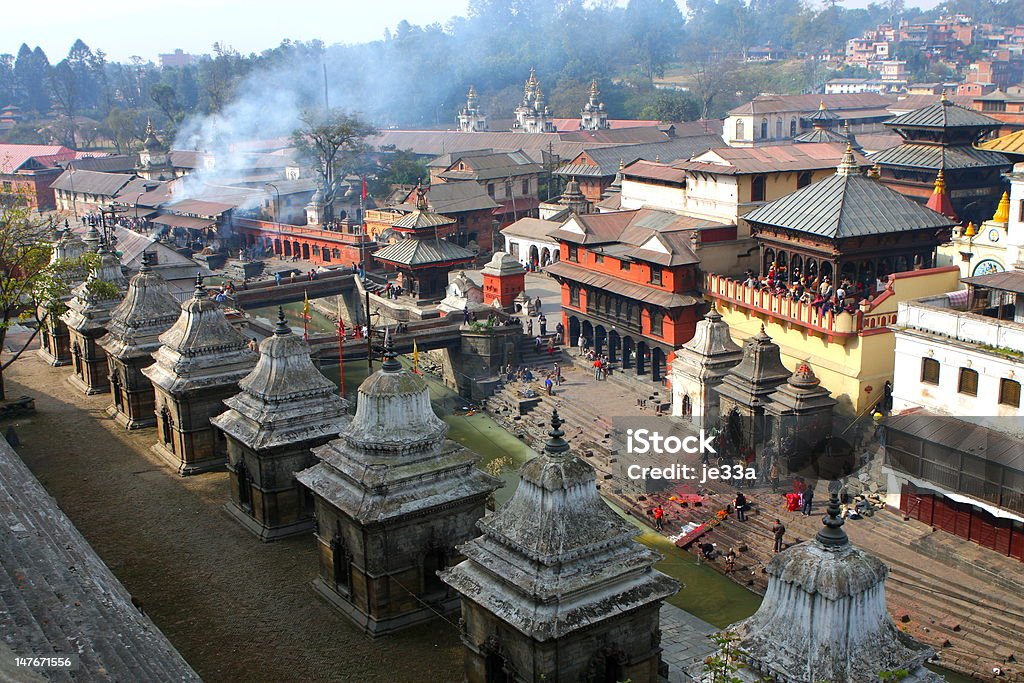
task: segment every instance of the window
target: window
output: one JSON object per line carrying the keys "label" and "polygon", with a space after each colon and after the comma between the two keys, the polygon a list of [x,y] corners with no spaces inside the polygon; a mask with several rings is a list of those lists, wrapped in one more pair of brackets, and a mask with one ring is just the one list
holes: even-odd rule
{"label": "window", "polygon": [[768,131],[769,123],[767,118],[763,118],[761,123],[760,138],[763,139],[768,139]]}
{"label": "window", "polygon": [[1016,407],[1020,407],[1020,394],[1021,386],[1019,382],[1004,378],[1000,380],[999,401],[1001,405]]}
{"label": "window", "polygon": [[762,175],[752,177],[751,192],[751,202],[761,202],[766,200],[766,178]]}
{"label": "window", "polygon": [[978,384],[978,372],[967,368],[960,368],[958,386],[958,392],[966,395],[977,396]]}
{"label": "window", "polygon": [[783,138],[783,122],[781,118],[776,120],[776,138]]}
{"label": "window", "polygon": [[529,179],[523,179],[521,186],[521,194],[524,196],[528,196],[530,193],[530,183]]}
{"label": "window", "polygon": [[604,255],[595,253],[594,256],[594,260],[595,264],[599,264],[604,262]]}
{"label": "window", "polygon": [[658,336],[663,336],[663,331],[664,313],[661,311],[653,311],[651,317],[651,334]]}
{"label": "window", "polygon": [[578,246],[570,244],[567,249],[568,249],[568,253],[567,257],[569,261],[574,262],[578,262]]}
{"label": "window", "polygon": [[922,358],[921,377],[921,382],[934,385],[938,385],[940,376],[940,366],[939,362],[931,358]]}
{"label": "window", "polygon": [[797,137],[798,126],[796,118],[792,118],[790,122],[790,137]]}
{"label": "window", "polygon": [[803,171],[798,174],[797,179],[797,189],[805,187],[811,184],[812,180],[812,173],[809,171]]}
{"label": "window", "polygon": [[[742,140],[744,135],[744,123],[742,119],[737,120],[735,128],[735,140]],[[1024,202],[1021,203],[1024,204]]]}
{"label": "window", "polygon": [[619,265],[620,271],[629,271],[630,269],[630,264],[629,262],[624,260],[620,260]]}
{"label": "window", "polygon": [[662,285],[662,266],[652,265],[650,268],[650,283],[657,285]]}
{"label": "window", "polygon": [[489,196],[493,199],[495,196],[495,186],[492,182],[487,185],[487,192]]}
{"label": "window", "polygon": [[577,286],[570,286],[569,291],[569,295],[570,305],[579,307],[580,303],[580,288]]}
{"label": "window", "polygon": [[1018,219],[1020,222],[1024,222],[1024,199],[1022,199],[1019,203],[1019,217]]}

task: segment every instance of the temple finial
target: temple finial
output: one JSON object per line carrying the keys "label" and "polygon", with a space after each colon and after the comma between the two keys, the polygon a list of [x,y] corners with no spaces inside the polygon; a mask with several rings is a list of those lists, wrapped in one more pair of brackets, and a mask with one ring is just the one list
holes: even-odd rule
{"label": "temple finial", "polygon": [[278,311],[278,320],[274,332],[275,336],[284,336],[290,334],[291,330],[287,323],[284,311],[282,306],[279,306]]}
{"label": "temple finial", "polygon": [[385,360],[382,366],[382,370],[386,372],[397,372],[402,370],[402,366],[397,359],[397,354],[394,349],[394,344],[390,334],[390,329],[386,328],[385,333],[383,356]]}
{"label": "temple finial", "polygon": [[552,416],[550,424],[552,429],[548,431],[548,437],[544,447],[545,452],[552,455],[560,456],[566,454],[569,450],[570,446],[564,439],[564,431],[560,428],[564,423],[558,415],[557,409],[553,409]]}
{"label": "temple finial", "polygon": [[194,294],[194,298],[198,300],[205,298],[206,294],[206,290],[204,285],[203,276],[197,272],[195,281]]}
{"label": "temple finial", "polygon": [[823,520],[823,528],[816,534],[816,540],[827,547],[836,548],[849,544],[849,538],[843,529],[844,521],[842,516],[838,492],[832,491],[827,509],[827,515]]}
{"label": "temple finial", "polygon": [[151,262],[152,256],[151,252],[144,251],[142,255],[142,259],[140,268],[139,273],[147,273],[151,272]]}

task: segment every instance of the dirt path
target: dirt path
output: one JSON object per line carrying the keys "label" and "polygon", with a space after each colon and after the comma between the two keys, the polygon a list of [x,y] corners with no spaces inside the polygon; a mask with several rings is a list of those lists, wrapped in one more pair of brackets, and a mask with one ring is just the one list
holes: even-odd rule
{"label": "dirt path", "polygon": [[22,444],[16,450],[128,590],[143,601],[147,612],[198,673],[207,681],[288,681],[327,680],[360,683],[373,681],[439,683],[460,680],[462,655],[456,628],[439,621],[388,638],[370,640],[315,595],[309,584],[315,575],[316,559],[312,535],[264,545],[229,518],[221,507],[228,497],[226,472],[181,478],[161,464],[148,448],[154,441],[154,429],[127,433],[103,414],[109,396],[84,397],[64,381],[70,370],[46,366],[28,353],[6,372],[8,396],[30,395],[36,398],[36,415],[0,423],[2,431],[12,423]]}

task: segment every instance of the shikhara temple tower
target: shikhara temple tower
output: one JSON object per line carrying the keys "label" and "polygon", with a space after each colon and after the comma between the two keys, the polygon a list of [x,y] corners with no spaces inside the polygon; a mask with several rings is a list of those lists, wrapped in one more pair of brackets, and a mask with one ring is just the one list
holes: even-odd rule
{"label": "shikhara temple tower", "polygon": [[540,83],[536,77],[535,69],[531,68],[530,75],[524,86],[524,95],[521,103],[514,111],[515,119],[513,130],[530,133],[542,133],[557,132],[551,114],[546,104]]}
{"label": "shikhara temple tower", "polygon": [[151,382],[155,392],[158,441],[152,449],[183,476],[223,468],[228,448],[211,424],[211,418],[225,411],[224,400],[238,392],[238,382],[251,372],[257,361],[257,354],[248,347],[247,339],[228,322],[221,305],[207,295],[201,276],[197,276],[194,296],[182,306],[176,322],[159,337],[160,345],[153,356],[155,363],[140,370]]}
{"label": "shikhara temple tower", "polygon": [[696,428],[709,428],[718,424],[720,417],[718,388],[729,370],[739,364],[743,356],[742,349],[732,340],[729,326],[713,306],[700,322],[696,324],[694,337],[676,351],[670,372],[673,395],[672,405],[673,415],[688,419]]}
{"label": "shikhara temple tower", "polygon": [[600,101],[600,93],[596,79],[591,83],[588,101],[581,110],[580,130],[598,130],[607,129],[611,127],[605,107],[604,103]]}
{"label": "shikhara temple tower", "polygon": [[477,523],[483,535],[459,547],[467,560],[440,575],[462,596],[463,641],[465,648],[464,680],[470,683],[537,681],[625,681],[653,683],[659,682],[660,646],[659,611],[663,600],[678,591],[679,583],[652,568],[660,555],[633,540],[638,529],[612,511],[600,496],[593,467],[571,453],[555,411],[544,453],[523,465],[517,490],[507,504]]}
{"label": "shikhara temple tower", "polygon": [[764,434],[765,406],[769,403],[772,392],[792,375],[782,364],[780,347],[771,340],[762,325],[760,332],[744,342],[741,361],[726,373],[718,386],[720,423],[726,438],[726,443],[734,450],[742,447],[755,448]]}
{"label": "shikhara temple tower", "polygon": [[117,421],[129,429],[153,426],[156,420],[154,412],[155,399],[153,385],[140,371],[154,362],[152,354],[160,347],[159,338],[178,318],[182,308],[169,292],[165,281],[151,269],[147,255],[138,273],[131,278],[125,298],[112,312],[107,334],[99,341],[106,353],[114,403],[107,409]]}
{"label": "shikhara temple tower", "polygon": [[[88,394],[104,393],[109,390],[110,384],[106,352],[98,341],[106,332],[112,313],[118,305],[128,284],[122,272],[118,256],[102,247],[99,252],[100,265],[90,273],[86,281],[73,290],[73,296],[62,319],[68,330],[70,350],[74,373],[69,378],[71,384]],[[116,297],[112,291],[104,293],[97,288],[96,282],[105,282],[113,284],[117,291]]]}
{"label": "shikhara temple tower", "polygon": [[844,530],[838,497],[833,493],[822,528],[815,539],[793,546],[775,555],[765,568],[770,580],[759,610],[751,617],[729,627],[738,637],[737,646],[747,666],[734,674],[745,681],[777,681],[783,683],[861,683],[878,680],[883,672],[906,671],[902,681],[936,683],[945,679],[923,667],[936,653],[896,628],[886,610],[885,585],[888,568],[882,561],[851,544]]}
{"label": "shikhara temple tower", "polygon": [[371,635],[386,634],[458,608],[458,598],[438,577],[437,572],[462,560],[456,546],[475,536],[475,523],[484,516],[487,498],[503,483],[473,466],[480,456],[445,438],[449,427],[433,413],[425,379],[401,367],[389,339],[385,344],[385,363],[359,386],[356,414],[339,438],[314,451],[321,462],[296,477],[314,496],[320,564],[319,575],[313,584],[317,591]]}
{"label": "shikhara temple tower", "polygon": [[148,180],[166,180],[174,177],[174,172],[169,160],[169,149],[159,140],[150,118],[147,122],[144,141],[139,152],[139,161],[137,173]]}
{"label": "shikhara temple tower", "polygon": [[458,118],[458,127],[460,132],[482,132],[488,130],[487,120],[483,110],[479,107],[477,94],[474,86],[471,85],[468,91],[466,105],[459,111]]}
{"label": "shikhara temple tower", "polygon": [[348,402],[337,395],[335,385],[323,376],[312,361],[308,344],[285,324],[284,312],[280,310],[274,334],[261,342],[259,359],[253,371],[238,383],[240,393],[224,401],[228,409],[210,421],[226,435],[231,497],[226,509],[247,528],[266,541],[309,531],[312,527],[312,505],[307,492],[294,478],[296,473],[315,464],[313,449],[337,437],[347,423]]}

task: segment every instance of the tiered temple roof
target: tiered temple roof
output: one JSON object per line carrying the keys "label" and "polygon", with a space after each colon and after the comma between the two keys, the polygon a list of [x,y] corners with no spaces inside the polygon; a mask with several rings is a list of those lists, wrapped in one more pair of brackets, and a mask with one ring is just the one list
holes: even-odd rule
{"label": "tiered temple roof", "polygon": [[[85,333],[101,330],[106,327],[128,284],[122,272],[118,257],[112,252],[102,248],[99,253],[101,258],[100,265],[91,271],[86,281],[74,288],[71,299],[68,303],[68,309],[62,318],[69,328]],[[96,280],[111,283],[117,287],[118,293],[116,297],[106,296],[94,289]]]}
{"label": "tiered temple roof", "polygon": [[474,467],[480,456],[446,438],[448,427],[432,410],[428,386],[422,377],[402,368],[387,341],[386,360],[379,371],[367,378],[359,387],[356,414],[338,438],[315,451],[320,463],[296,475],[300,482],[360,525],[385,522],[417,515],[476,496],[487,495],[501,485],[499,480]]}
{"label": "tiered temple roof", "polygon": [[108,355],[122,359],[150,355],[160,347],[159,336],[176,321],[181,312],[181,307],[168,290],[165,282],[147,263],[143,264],[138,273],[131,278],[124,300],[112,311],[107,335],[102,338],[101,343]]}
{"label": "tiered temple roof", "polygon": [[638,532],[632,524],[616,515],[599,495],[594,468],[570,452],[555,411],[544,453],[528,462],[520,471],[520,483],[510,502],[477,523],[483,535],[459,547],[468,560],[442,573],[442,579],[461,594],[537,642],[557,639],[620,614],[657,602],[677,592],[679,583],[652,568],[660,555],[633,540]]}
{"label": "tiered temple roof", "polygon": [[335,385],[324,377],[312,362],[308,344],[291,330],[285,322],[283,311],[279,311],[278,323],[273,334],[261,342],[259,359],[255,367],[239,384],[240,393],[224,401],[229,410],[210,420],[221,430],[255,450],[265,450],[338,435],[346,423],[348,403],[337,395]]}
{"label": "tiered temple roof", "polygon": [[207,295],[201,276],[197,276],[194,296],[181,307],[176,322],[159,337],[160,346],[154,355],[155,363],[142,371],[154,384],[175,395],[208,387],[236,383],[251,371],[257,359],[256,353],[248,348],[247,340],[228,321],[220,304]]}
{"label": "tiered temple roof", "polygon": [[753,407],[764,406],[770,394],[781,384],[789,378],[791,373],[782,365],[780,354],[780,347],[771,340],[762,325],[761,331],[745,341],[743,348],[743,357],[740,363],[730,370],[725,376],[719,388],[719,393],[732,399],[741,405]]}

